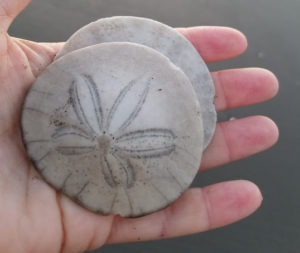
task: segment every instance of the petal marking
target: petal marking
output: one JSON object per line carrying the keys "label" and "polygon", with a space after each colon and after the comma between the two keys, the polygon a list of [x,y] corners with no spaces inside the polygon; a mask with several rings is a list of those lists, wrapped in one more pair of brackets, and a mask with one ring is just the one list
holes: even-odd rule
{"label": "petal marking", "polygon": [[55,148],[56,151],[64,155],[70,156],[75,155],[81,155],[89,153],[96,150],[96,146],[59,146]]}
{"label": "petal marking", "polygon": [[[84,82],[87,86],[88,90],[88,94],[84,96],[83,92],[79,92],[79,87],[77,81],[73,81],[69,90],[71,104],[78,120],[88,128],[91,133],[97,133],[99,134],[102,128],[102,121],[103,115],[100,103],[100,97],[95,83],[89,75],[83,75]],[[92,115],[90,115],[89,106],[83,106],[83,101],[87,104],[92,104]],[[97,120],[96,121],[97,127],[92,128],[93,119]],[[89,115],[94,117],[92,118],[88,118],[88,114]]]}
{"label": "petal marking", "polygon": [[72,135],[85,138],[86,139],[91,140],[92,138],[92,136],[87,132],[83,129],[79,127],[75,126],[67,126],[59,128],[58,128],[52,136],[52,138],[57,139],[66,135]]}
{"label": "petal marking", "polygon": [[[125,120],[121,122],[120,126],[117,129],[117,131],[121,131],[128,127],[138,115],[141,110],[143,105],[145,102],[148,95],[152,78],[150,78],[147,82],[146,86],[142,91],[136,104],[133,109],[128,112],[128,115],[125,115]],[[111,126],[112,121],[115,119],[117,110],[121,107],[121,105],[129,94],[132,89],[137,83],[140,78],[137,78],[133,80],[126,86],[122,90],[119,94],[114,103],[108,115],[107,120],[106,127],[105,129],[109,130]]]}
{"label": "petal marking", "polygon": [[115,144],[116,148],[129,153],[131,157],[136,158],[155,158],[171,154],[175,150],[176,146],[174,141],[176,136],[171,130],[167,129],[162,129],[156,128],[158,129],[153,129],[139,130],[132,132],[127,133],[117,138]]}

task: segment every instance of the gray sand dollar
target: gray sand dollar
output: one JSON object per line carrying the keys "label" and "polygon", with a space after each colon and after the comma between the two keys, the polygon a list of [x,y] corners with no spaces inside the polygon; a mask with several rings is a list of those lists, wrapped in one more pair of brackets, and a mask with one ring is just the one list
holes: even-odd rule
{"label": "gray sand dollar", "polygon": [[187,39],[174,29],[166,25],[150,19],[134,17],[124,17],[116,17],[101,19],[86,26],[77,31],[66,43],[57,56],[57,59],[66,54],[75,50],[99,43],[108,42],[131,42],[141,44],[152,48],[167,56],[174,64],[182,69],[190,80],[195,90],[200,102],[203,119],[204,131],[204,149],[209,144],[214,134],[216,123],[216,113],[214,103],[215,92],[213,82],[207,67],[203,60],[194,47]]}
{"label": "gray sand dollar", "polygon": [[174,201],[189,187],[199,168],[203,146],[203,128],[199,102],[191,84],[185,74],[166,57],[151,48],[131,43],[103,43],[75,51],[63,57],[51,64],[32,86],[24,104],[22,118],[23,136],[28,153],[37,169],[49,184],[60,190],[86,208],[102,214],[118,214],[125,217],[136,217],[162,209]]}

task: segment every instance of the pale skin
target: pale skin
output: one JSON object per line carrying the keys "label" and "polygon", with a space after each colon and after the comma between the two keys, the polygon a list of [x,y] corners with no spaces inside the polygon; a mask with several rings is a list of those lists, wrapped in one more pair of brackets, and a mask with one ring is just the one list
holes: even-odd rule
{"label": "pale skin", "polygon": [[[262,196],[257,186],[251,182],[243,180],[224,182],[201,188],[190,189],[171,206],[163,210],[141,218],[126,219],[115,216],[103,216],[87,211],[53,189],[43,181],[28,158],[21,139],[20,120],[22,105],[27,92],[38,75],[52,62],[62,43],[38,43],[11,37],[6,33],[14,18],[29,4],[30,0],[0,0],[0,199],[0,252],[26,252],[30,253],[81,252],[98,248],[105,244],[151,240],[175,237],[209,230],[233,223],[248,216],[258,208],[262,201]],[[278,130],[274,122],[264,116],[253,116],[218,124],[212,142],[204,153],[200,171],[204,171],[223,164],[249,156],[266,149],[275,144],[278,138]],[[275,76],[267,70],[255,68],[233,69],[211,73],[215,84],[216,91],[215,106],[218,111],[262,102],[275,96],[278,90],[278,82]],[[221,27],[178,28],[193,44],[206,62],[213,62],[238,56],[246,50],[247,43],[244,35],[234,29]]]}

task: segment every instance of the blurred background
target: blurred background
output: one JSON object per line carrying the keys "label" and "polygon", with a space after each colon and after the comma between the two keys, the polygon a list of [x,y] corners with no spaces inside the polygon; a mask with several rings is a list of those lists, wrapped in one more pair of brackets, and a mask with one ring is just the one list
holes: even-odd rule
{"label": "blurred background", "polygon": [[211,71],[228,68],[247,67],[259,66],[269,69],[277,75],[281,85],[279,95],[271,101],[258,105],[222,112],[218,116],[220,121],[228,120],[233,117],[238,118],[258,114],[269,116],[278,124],[280,131],[280,140],[276,146],[265,152],[198,175],[193,186],[203,186],[227,180],[246,179],[253,181],[260,187],[264,196],[264,201],[262,206],[255,214],[244,220],[232,225],[212,231],[174,239],[151,242],[115,245],[108,245],[95,252],[109,253],[128,252],[153,252],[162,253],[175,252],[254,253],[295,253],[300,252],[300,193],[299,146],[300,136],[299,132],[300,120],[299,100],[300,90],[300,58],[299,47],[300,35],[299,0],[150,0],[33,0],[31,5],[19,16],[10,29],[10,35],[37,41],[64,41],[75,31],[90,22],[100,18],[118,15],[128,15],[148,17],[162,22],[174,27],[209,25],[230,26],[241,30],[248,37],[249,47],[245,54],[235,59],[208,65]]}

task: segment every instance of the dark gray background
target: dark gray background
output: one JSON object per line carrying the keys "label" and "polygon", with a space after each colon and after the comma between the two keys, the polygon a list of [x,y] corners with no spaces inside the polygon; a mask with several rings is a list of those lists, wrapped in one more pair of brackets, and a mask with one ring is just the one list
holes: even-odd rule
{"label": "dark gray background", "polygon": [[216,64],[209,65],[211,70],[236,67],[247,67],[256,66],[268,68],[274,72],[280,80],[281,88],[278,96],[271,101],[263,104],[224,112],[219,115],[219,120],[226,120],[233,116],[238,118],[250,115],[261,114],[271,117],[278,125],[280,129],[280,140],[274,148],[255,156],[200,174],[195,181],[194,186],[202,186],[226,180],[241,179],[253,180],[261,189],[264,196],[263,206],[255,214],[244,220],[233,225],[212,231],[185,237],[162,241],[106,246],[96,252],[165,252],[179,252],[254,253],[286,253],[295,253],[300,252],[300,206],[299,202],[300,191],[299,150],[298,146],[300,139],[298,132],[300,115],[299,111],[300,73],[299,43],[300,35],[299,0],[146,0],[33,0],[32,4],[19,16],[10,29],[12,35],[38,41],[64,41],[80,27],[98,18],[116,15],[131,15],[149,17],[173,26],[218,25],[235,27],[244,32],[248,38],[249,48],[244,55],[236,59]]}

